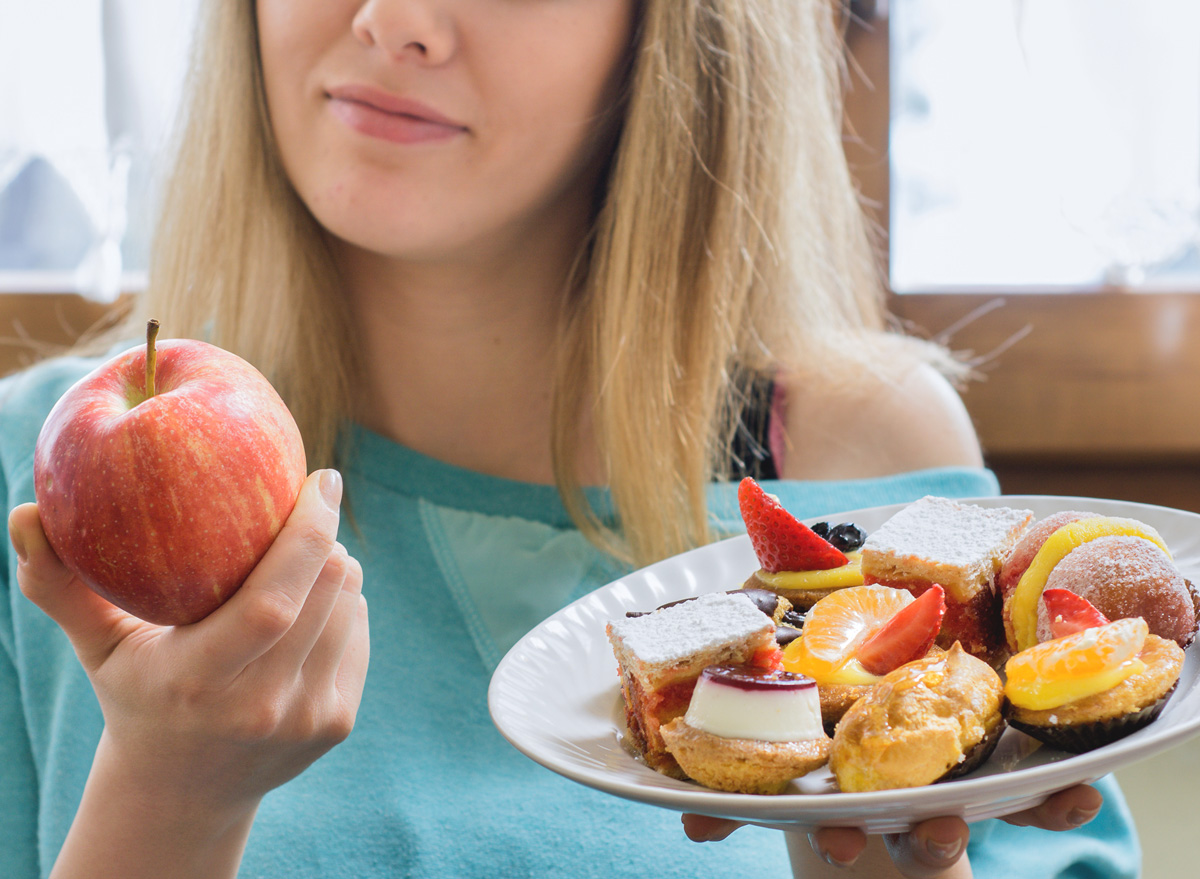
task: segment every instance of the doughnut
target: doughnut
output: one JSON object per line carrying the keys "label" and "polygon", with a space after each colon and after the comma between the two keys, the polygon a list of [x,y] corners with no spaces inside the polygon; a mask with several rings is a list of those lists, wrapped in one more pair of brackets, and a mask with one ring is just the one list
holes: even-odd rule
{"label": "doughnut", "polygon": [[[1141,616],[1149,627],[1151,634],[1174,641],[1181,647],[1187,647],[1195,639],[1200,611],[1195,590],[1161,549],[1145,539],[1128,536],[1109,536],[1088,542],[1071,551],[1051,570],[1044,588],[1064,588],[1085,598],[1110,620]],[[1049,639],[1049,622],[1043,601],[1038,600],[1038,641]]]}
{"label": "doughnut", "polygon": [[1002,598],[1009,596],[1041,547],[1050,536],[1061,527],[1072,522],[1097,516],[1097,514],[1078,511],[1062,511],[1051,515],[1035,523],[1016,544],[1002,565],[996,581]]}

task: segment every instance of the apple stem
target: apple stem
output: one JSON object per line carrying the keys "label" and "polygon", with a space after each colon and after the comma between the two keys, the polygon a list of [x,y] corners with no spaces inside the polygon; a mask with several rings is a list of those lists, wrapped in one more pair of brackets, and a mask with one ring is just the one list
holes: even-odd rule
{"label": "apple stem", "polygon": [[155,395],[156,352],[155,343],[160,324],[157,319],[150,319],[147,324],[147,346],[145,391],[147,400]]}

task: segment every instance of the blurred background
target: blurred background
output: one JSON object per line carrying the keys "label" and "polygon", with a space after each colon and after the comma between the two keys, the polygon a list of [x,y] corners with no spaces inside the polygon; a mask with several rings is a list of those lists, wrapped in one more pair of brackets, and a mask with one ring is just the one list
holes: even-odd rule
{"label": "blurred background", "polygon": [[[1193,0],[830,0],[845,29],[847,45],[846,150],[880,234],[881,259],[896,319],[919,333],[947,341],[978,373],[963,392],[988,458],[1006,493],[1072,495],[1143,501],[1200,512],[1200,37],[1200,4]],[[59,348],[114,315],[144,283],[158,177],[184,75],[196,0],[1,0],[0,10],[0,179],[0,373]],[[1193,876],[1200,861],[1200,834],[1191,833],[1190,782],[1200,771],[1200,743],[1194,742],[1120,773],[1145,840],[1147,877]]]}

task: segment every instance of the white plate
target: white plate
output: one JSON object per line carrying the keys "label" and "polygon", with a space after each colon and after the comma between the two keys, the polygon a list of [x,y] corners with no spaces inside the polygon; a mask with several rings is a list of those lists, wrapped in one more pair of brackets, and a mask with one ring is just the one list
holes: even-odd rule
{"label": "white plate", "polygon": [[[1086,754],[1073,755],[1038,744],[1023,734],[1009,728],[988,763],[967,777],[927,787],[866,793],[835,793],[828,770],[810,774],[780,796],[762,796],[722,793],[661,775],[638,761],[623,745],[624,717],[616,664],[604,625],[631,610],[649,610],[674,599],[738,587],[758,565],[748,538],[743,535],[677,556],[624,577],[580,599],[541,623],[512,648],[495,671],[489,689],[489,710],[498,729],[517,749],[544,766],[578,782],[624,798],[681,811],[735,819],[788,830],[837,825],[860,827],[871,833],[898,832],[925,818],[955,814],[970,822],[1012,813],[1037,804],[1052,792],[1096,778],[1176,745],[1200,731],[1200,672],[1194,650],[1189,650],[1176,693],[1156,722],[1126,738]],[[1168,508],[1106,500],[1042,496],[1008,496],[971,500],[978,505],[1032,509],[1038,519],[1059,510],[1077,509],[1135,518],[1156,528],[1172,551],[1177,565],[1189,579],[1200,584],[1200,515]],[[904,504],[822,516],[833,523],[851,521],[871,532]]]}

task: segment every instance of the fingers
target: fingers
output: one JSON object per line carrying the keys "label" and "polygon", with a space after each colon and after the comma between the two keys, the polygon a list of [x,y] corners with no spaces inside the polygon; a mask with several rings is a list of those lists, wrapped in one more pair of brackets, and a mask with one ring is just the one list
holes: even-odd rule
{"label": "fingers", "polygon": [[[232,676],[276,645],[297,623],[313,589],[325,571],[336,542],[342,486],[340,474],[332,469],[312,473],[302,487],[294,509],[277,538],[243,585],[228,602],[199,624],[211,623],[221,633],[215,636],[218,642],[208,654],[219,660],[219,671]],[[330,570],[329,579],[337,578],[336,571]]]}
{"label": "fingers", "polygon": [[311,589],[295,622],[286,634],[272,650],[272,654],[285,660],[290,667],[298,668],[304,664],[318,641],[326,630],[344,587],[352,564],[357,565],[341,544],[335,542],[330,554]]}
{"label": "fingers", "polygon": [[355,600],[353,609],[354,617],[349,637],[336,675],[334,685],[349,724],[345,726],[344,733],[348,736],[361,701],[368,667],[370,649],[367,601],[360,593]]}
{"label": "fingers", "polygon": [[327,623],[319,640],[315,641],[304,662],[305,672],[320,674],[320,670],[325,669],[334,672],[340,667],[345,653],[355,634],[361,603],[365,612],[365,602],[361,598],[362,580],[362,571],[357,561],[348,555],[344,559],[344,575]]}
{"label": "fingers", "polygon": [[1064,831],[1079,827],[1095,818],[1103,804],[1103,795],[1094,788],[1086,785],[1078,785],[1055,793],[1038,806],[1003,818],[1008,823],[1018,826],[1031,826],[1054,831]]}
{"label": "fingers", "polygon": [[969,838],[969,827],[960,817],[944,817],[926,820],[918,824],[908,833],[885,835],[885,843],[893,862],[902,875],[911,879],[932,879],[941,875],[956,864],[965,852]]}
{"label": "fingers", "polygon": [[723,840],[743,824],[730,820],[695,814],[686,813],[681,816],[686,835],[693,841],[698,842],[718,841]]}
{"label": "fingers", "polygon": [[85,667],[90,669],[99,665],[120,640],[122,626],[137,622],[95,593],[65,567],[47,541],[36,504],[26,503],[14,508],[9,517],[10,539],[18,557],[17,580],[23,594],[40,608],[64,630]]}
{"label": "fingers", "polygon": [[830,827],[819,829],[809,835],[809,842],[815,852],[825,861],[833,866],[846,867],[855,863],[867,844],[867,836],[863,831],[857,828]]}

